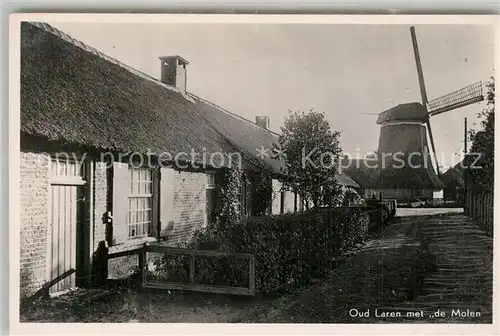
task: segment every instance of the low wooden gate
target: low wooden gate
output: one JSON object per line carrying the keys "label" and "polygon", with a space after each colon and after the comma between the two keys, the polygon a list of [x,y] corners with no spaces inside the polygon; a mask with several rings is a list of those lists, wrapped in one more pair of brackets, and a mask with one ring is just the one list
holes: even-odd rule
{"label": "low wooden gate", "polygon": [[[255,295],[255,259],[252,254],[236,253],[202,250],[197,250],[151,245],[145,245],[142,249],[138,250],[139,256],[139,266],[141,271],[142,285],[143,288],[173,289],[226,294],[242,295],[251,296]],[[195,266],[197,257],[214,258],[222,258],[226,257],[238,259],[243,259],[248,261],[248,276],[249,282],[247,287],[240,287],[224,286],[200,284],[195,282],[195,277],[196,271]],[[190,258],[189,269],[189,283],[179,282],[153,281],[148,279],[146,269],[148,258],[148,253],[188,256]]]}

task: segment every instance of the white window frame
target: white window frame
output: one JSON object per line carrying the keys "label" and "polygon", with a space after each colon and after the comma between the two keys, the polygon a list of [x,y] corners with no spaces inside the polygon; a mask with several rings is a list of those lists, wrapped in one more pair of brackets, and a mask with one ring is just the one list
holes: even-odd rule
{"label": "white window frame", "polygon": [[[214,171],[207,171],[205,172],[206,180],[206,192],[215,192],[217,185],[216,172]],[[211,225],[212,223],[213,225],[213,218],[209,220],[209,218],[213,215],[207,211],[206,215],[205,217],[205,221],[204,225],[207,226],[210,220]],[[214,196],[213,202],[215,202],[215,204],[213,204],[214,208],[216,206],[216,193]],[[207,209],[208,211],[208,195],[206,200],[207,204]]]}
{"label": "white window frame", "polygon": [[[83,185],[86,183],[85,179],[86,169],[86,165],[83,159],[74,160],[73,158],[63,158],[59,155],[51,156],[50,165],[50,184],[55,185]],[[73,166],[75,170],[71,172],[68,171],[68,167]],[[64,171],[61,173],[60,167],[64,167]],[[73,165],[67,165],[68,163]],[[78,170],[78,165],[80,166]]]}
{"label": "white window frame", "polygon": [[[153,217],[155,204],[154,203],[154,174],[153,169],[142,167],[134,167],[129,165],[128,169],[130,174],[130,183],[129,193],[127,196],[128,204],[126,224],[127,228],[127,240],[143,239],[149,237],[155,236]],[[133,171],[139,171],[139,179],[135,179],[136,177]],[[143,179],[142,172],[149,172],[149,177],[146,173],[146,179]],[[135,207],[131,207],[132,203],[131,202],[137,201]],[[139,200],[146,200],[145,205]],[[135,214],[135,218],[133,221],[132,219]]]}
{"label": "white window frame", "polygon": [[206,172],[206,189],[216,189],[216,176],[215,172]]}

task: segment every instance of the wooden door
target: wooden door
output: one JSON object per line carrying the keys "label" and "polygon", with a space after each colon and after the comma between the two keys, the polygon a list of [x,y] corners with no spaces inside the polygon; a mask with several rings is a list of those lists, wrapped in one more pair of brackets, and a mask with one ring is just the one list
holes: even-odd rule
{"label": "wooden door", "polygon": [[76,245],[78,213],[77,186],[67,185],[51,185],[52,197],[51,203],[52,205],[52,219],[51,242],[50,275],[50,279],[53,280],[59,277],[64,277],[51,287],[51,292],[57,292],[69,289],[76,286]]}
{"label": "wooden door", "polygon": [[50,293],[64,291],[77,287],[77,270],[85,251],[83,244],[83,220],[84,194],[83,187],[85,183],[82,177],[82,170],[75,168],[75,164],[70,162],[56,162],[53,166],[51,181],[49,206],[50,214],[50,224],[48,242],[47,259],[48,263],[47,268],[48,278],[53,284],[50,289]]}

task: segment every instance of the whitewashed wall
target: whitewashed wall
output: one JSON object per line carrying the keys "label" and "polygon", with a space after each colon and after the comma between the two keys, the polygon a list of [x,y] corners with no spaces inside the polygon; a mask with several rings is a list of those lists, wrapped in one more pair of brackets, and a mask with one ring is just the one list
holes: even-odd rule
{"label": "whitewashed wall", "polygon": [[281,206],[281,192],[282,184],[279,180],[273,179],[272,182],[272,214],[280,214]]}
{"label": "whitewashed wall", "polygon": [[[281,192],[283,183],[278,180],[273,179],[272,184],[273,189],[272,204],[272,214],[281,214],[281,198],[284,197],[284,213],[294,212],[295,194],[291,191],[286,191],[282,194]],[[297,197],[297,208],[299,208],[300,201]]]}

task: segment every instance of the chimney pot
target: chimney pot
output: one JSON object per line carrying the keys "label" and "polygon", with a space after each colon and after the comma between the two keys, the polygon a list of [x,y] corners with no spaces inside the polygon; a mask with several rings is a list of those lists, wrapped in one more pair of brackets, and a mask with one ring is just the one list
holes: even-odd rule
{"label": "chimney pot", "polygon": [[267,116],[256,116],[256,124],[261,127],[265,129],[269,129],[270,122],[270,118]]}
{"label": "chimney pot", "polygon": [[186,66],[190,63],[182,57],[175,55],[177,56],[162,56],[158,58],[161,60],[161,82],[162,82],[168,85],[173,86],[184,92],[186,91],[187,83],[187,71]]}

